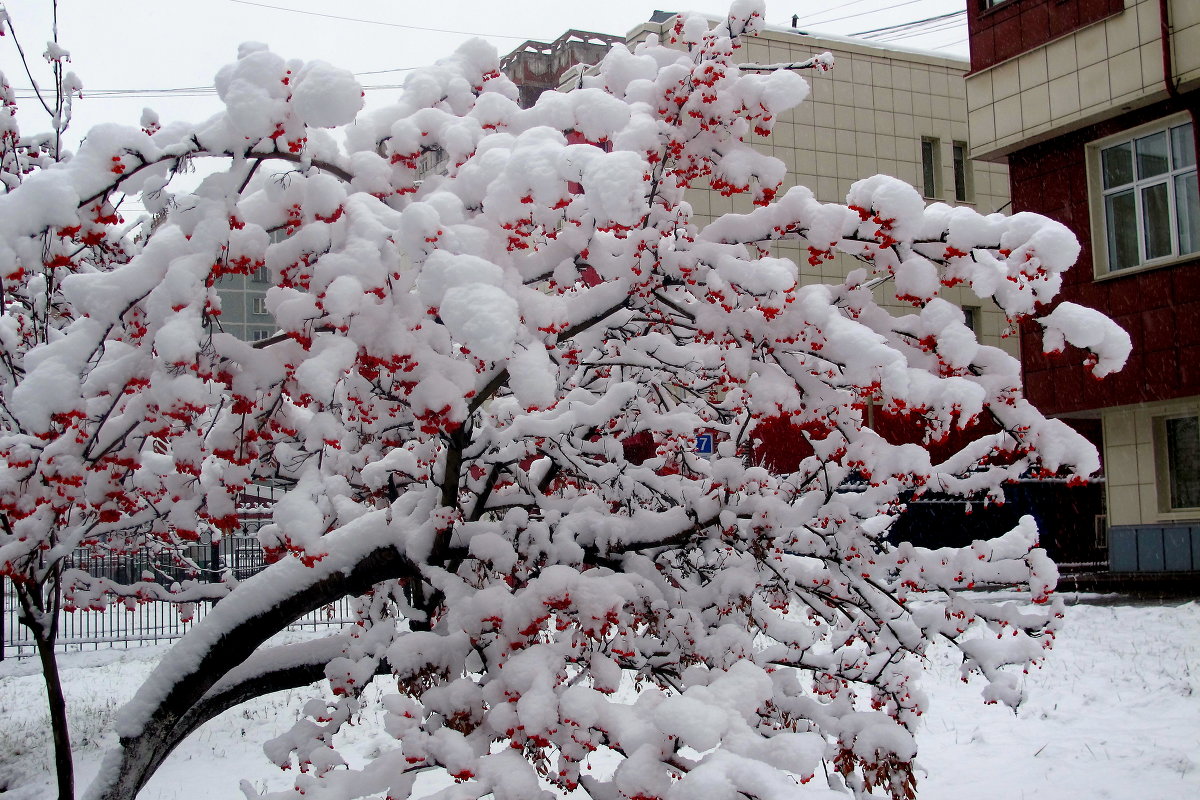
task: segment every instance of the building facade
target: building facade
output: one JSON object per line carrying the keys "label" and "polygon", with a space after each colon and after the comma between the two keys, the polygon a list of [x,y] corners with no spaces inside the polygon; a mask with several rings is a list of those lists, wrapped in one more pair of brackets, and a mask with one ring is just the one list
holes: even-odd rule
{"label": "building facade", "polygon": [[1200,107],[1200,3],[1195,0],[968,0],[972,69],[966,80],[971,157],[1009,165],[1014,211],[1037,211],[1069,225],[1083,247],[1078,265],[1066,274],[1063,298],[1104,311],[1130,333],[1135,349],[1124,371],[1098,382],[1072,357],[1046,356],[1036,324],[1023,328],[1021,339],[1026,393],[1034,404],[1084,430],[1102,450],[1105,489],[1082,514],[1093,516],[1093,555],[1110,560],[1112,571],[1179,571],[1200,569],[1200,207],[1196,172],[1197,112]]}
{"label": "building facade", "polygon": [[[853,182],[877,174],[893,175],[920,189],[928,201],[971,206],[984,214],[1006,209],[1009,203],[1008,167],[1002,162],[980,162],[970,159],[965,81],[970,64],[967,60],[919,50],[769,25],[759,35],[746,41],[739,56],[747,63],[771,64],[799,62],[828,51],[834,55],[836,66],[828,72],[807,71],[803,74],[812,87],[808,100],[780,117],[769,137],[754,137],[753,146],[782,160],[789,171],[780,192],[799,184],[810,188],[819,201],[843,203]],[[943,297],[963,307],[980,341],[1017,354],[1017,339],[1000,310],[983,304],[968,288],[956,287],[943,291]],[[813,267],[798,242],[782,242],[775,254],[790,258],[800,267],[803,282],[840,281],[848,270],[862,265],[841,258]],[[748,195],[725,197],[712,190],[692,189],[687,196],[701,225],[728,212],[747,213],[754,208]],[[661,13],[629,32],[626,38],[631,45],[651,34],[667,33],[675,14]],[[899,313],[911,313],[913,307],[887,299],[881,292],[879,300]]]}

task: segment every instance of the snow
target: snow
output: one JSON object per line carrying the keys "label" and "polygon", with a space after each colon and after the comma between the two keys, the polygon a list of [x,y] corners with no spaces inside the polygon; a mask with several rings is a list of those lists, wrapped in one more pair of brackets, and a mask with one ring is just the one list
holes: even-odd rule
{"label": "snow", "polygon": [[[919,800],[1007,800],[1042,797],[1064,800],[1190,798],[1200,778],[1200,672],[1200,603],[1142,603],[1115,596],[1071,597],[1065,624],[1043,667],[1019,677],[1028,698],[1016,713],[1000,705],[982,705],[979,680],[962,684],[955,655],[946,645],[932,650],[925,684],[935,699],[917,735]],[[171,756],[140,797],[144,800],[223,800],[237,795],[242,778],[260,790],[291,786],[291,774],[277,770],[262,753],[262,743],[291,727],[310,698],[307,690],[293,690],[237,706],[203,727]],[[112,742],[115,711],[131,695],[164,653],[164,646],[61,655],[80,777],[85,784],[95,771],[104,748]],[[52,792],[52,755],[40,676],[34,658],[0,662],[0,786],[12,800],[39,800]],[[363,702],[360,723],[343,729],[341,754],[355,765],[392,740],[383,730],[384,704]],[[660,705],[654,714],[678,713],[677,726],[705,721],[712,710],[689,713],[683,698]],[[728,723],[712,718],[712,731],[695,729],[696,744],[704,745]],[[592,758],[593,773],[613,766],[598,755]],[[391,694],[380,679],[367,694]],[[313,634],[290,633],[286,640],[300,642]],[[798,741],[789,745],[799,755],[807,746]]]}
{"label": "snow", "polygon": [[292,99],[296,115],[306,124],[318,127],[336,127],[351,122],[364,105],[362,88],[350,71],[319,61],[306,63],[296,78]]}
{"label": "snow", "polygon": [[[360,635],[324,663],[336,700],[308,704],[296,725],[272,738],[272,759],[301,767],[289,795],[344,797],[379,792],[397,754],[465,782],[455,793],[526,797],[542,747],[574,752],[547,780],[569,792],[591,747],[610,742],[632,757],[615,781],[633,796],[654,790],[675,769],[690,773],[671,796],[784,795],[793,784],[784,764],[811,766],[812,741],[776,738],[799,727],[861,764],[860,781],[882,770],[906,782],[914,728],[927,704],[913,665],[929,636],[954,638],[988,680],[987,698],[1013,705],[1024,693],[1017,674],[1059,627],[1053,573],[1030,517],[1001,539],[937,552],[881,539],[910,491],[1000,497],[1004,482],[1032,469],[1081,478],[1099,466],[1093,446],[1020,398],[1018,363],[978,341],[940,291],[963,280],[1017,321],[1052,301],[1080,247],[1065,227],[1031,214],[995,218],[924,203],[917,190],[885,175],[855,183],[847,204],[823,204],[799,187],[775,202],[785,165],[749,146],[809,91],[796,76],[741,72],[735,50],[764,21],[762,0],[738,0],[724,25],[690,15],[671,27],[672,50],[651,37],[581,78],[581,87],[520,110],[494,50],[473,42],[436,67],[410,74],[389,109],[359,116],[361,92],[348,74],[318,62],[287,60],[252,42],[215,79],[225,112],[197,125],[102,126],[76,154],[0,196],[1,264],[8,272],[0,390],[22,430],[1,432],[0,510],[14,518],[0,537],[0,569],[42,586],[60,553],[154,515],[146,546],[170,549],[209,526],[236,526],[236,497],[254,480],[281,487],[258,538],[280,561],[237,586],[161,660],[115,721],[128,739],[98,781],[138,782],[172,719],[249,656],[304,599],[370,578]],[[356,694],[369,675],[390,669],[417,709],[415,724],[393,702],[382,722],[399,742],[355,755],[356,734],[346,732],[346,756],[379,756],[347,772],[329,740],[380,704]],[[220,311],[220,281],[262,270],[269,280],[265,303],[280,333],[252,346],[205,327]],[[935,468],[921,444],[894,445],[864,424],[874,403],[906,416],[932,441],[990,411],[1004,432],[974,440]],[[844,251],[865,266],[848,281],[798,287],[799,265],[766,255],[775,240],[803,240],[813,267]],[[1101,371],[1115,366],[1113,336],[1093,334],[1096,321],[1062,306],[1046,328],[1089,348]],[[807,456],[776,470],[758,465],[754,441],[766,421],[792,424]],[[685,192],[706,184],[726,196],[748,194],[759,209],[698,228]],[[150,201],[166,215],[136,241],[104,200],[125,190],[171,195]],[[979,582],[1031,586],[1037,605],[1026,607],[954,594]],[[196,157],[224,165],[192,186],[174,178]],[[607,701],[634,674],[651,683],[634,704]],[[893,316],[871,292],[875,285],[922,310]],[[699,431],[718,439],[712,460],[694,453]],[[107,587],[91,585],[82,599],[99,604]],[[605,94],[608,67],[624,96]],[[671,755],[681,735],[696,755]],[[428,154],[445,169],[420,172]]]}

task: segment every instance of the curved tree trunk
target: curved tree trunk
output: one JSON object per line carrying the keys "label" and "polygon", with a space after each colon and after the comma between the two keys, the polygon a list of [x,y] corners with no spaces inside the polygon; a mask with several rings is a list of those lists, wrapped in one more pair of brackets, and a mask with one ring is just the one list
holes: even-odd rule
{"label": "curved tree trunk", "polygon": [[[117,721],[130,726],[132,732],[120,734],[118,746],[107,755],[96,778],[85,796],[90,800],[132,800],[173,749],[193,729],[226,708],[253,697],[320,679],[324,670],[306,658],[277,671],[266,668],[239,681],[231,672],[247,661],[264,641],[304,614],[340,598],[360,594],[383,580],[419,577],[413,564],[391,544],[376,549],[349,553],[343,562],[333,546],[318,568],[305,567],[291,559],[277,563],[240,586],[240,602],[256,610],[240,619],[225,620],[219,609],[226,608],[233,612],[238,603],[223,602],[174,647],[145,685],[151,685],[159,675],[168,685],[151,697],[135,697],[128,707],[143,703],[132,718]],[[180,664],[171,663],[171,655],[181,655]]]}

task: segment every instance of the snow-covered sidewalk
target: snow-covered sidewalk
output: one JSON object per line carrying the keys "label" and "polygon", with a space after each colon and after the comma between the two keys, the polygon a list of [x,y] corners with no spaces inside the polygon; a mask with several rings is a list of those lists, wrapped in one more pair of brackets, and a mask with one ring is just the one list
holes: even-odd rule
{"label": "snow-covered sidewalk", "polygon": [[[1029,699],[1017,714],[1003,707],[982,705],[979,682],[961,684],[954,655],[943,647],[933,653],[925,686],[934,702],[920,736],[920,800],[1100,800],[1178,800],[1200,796],[1200,604],[1087,604],[1071,605],[1065,627],[1044,668],[1027,676]],[[259,789],[290,785],[290,776],[274,768],[261,753],[261,743],[285,729],[297,716],[308,693],[297,690],[246,704],[209,723],[174,753],[142,794],[146,800],[212,800],[238,797],[241,777]],[[115,712],[165,652],[165,646],[64,655],[62,661],[82,784],[97,768]],[[39,800],[52,795],[50,740],[36,660],[0,662],[0,794],[15,800]],[[341,752],[366,754],[388,743],[372,704],[366,704],[364,724],[351,728],[353,743]]]}

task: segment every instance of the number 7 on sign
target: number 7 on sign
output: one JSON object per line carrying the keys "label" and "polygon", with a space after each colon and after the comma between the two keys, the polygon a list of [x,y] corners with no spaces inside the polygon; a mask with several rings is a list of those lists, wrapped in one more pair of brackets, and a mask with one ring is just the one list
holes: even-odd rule
{"label": "number 7 on sign", "polygon": [[714,451],[714,439],[713,434],[709,433],[697,435],[696,442],[696,453],[703,456],[711,456]]}

